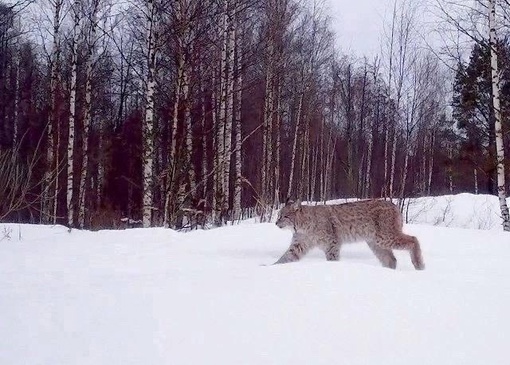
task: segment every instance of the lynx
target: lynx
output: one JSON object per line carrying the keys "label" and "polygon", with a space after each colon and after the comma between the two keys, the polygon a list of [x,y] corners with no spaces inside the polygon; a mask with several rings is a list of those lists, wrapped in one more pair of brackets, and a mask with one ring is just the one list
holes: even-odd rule
{"label": "lynx", "polygon": [[343,204],[310,206],[302,205],[300,201],[292,202],[287,202],[280,212],[276,224],[279,228],[290,228],[293,232],[292,241],[289,248],[275,264],[287,263],[300,260],[310,249],[317,247],[324,251],[327,260],[332,261],[339,260],[341,244],[348,242],[366,241],[372,251],[384,267],[395,269],[397,261],[391,249],[404,250],[409,250],[414,269],[421,270],[425,268],[419,243],[416,237],[407,235],[402,232],[403,222],[399,209],[392,202],[381,200],[368,200]]}

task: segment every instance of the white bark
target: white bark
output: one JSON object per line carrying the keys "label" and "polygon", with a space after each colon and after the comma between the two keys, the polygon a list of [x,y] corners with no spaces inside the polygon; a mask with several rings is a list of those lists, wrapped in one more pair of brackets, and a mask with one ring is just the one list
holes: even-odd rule
{"label": "white bark", "polygon": [[[174,207],[170,212],[170,202],[174,193],[175,178],[177,167],[177,133],[178,123],[179,107],[181,100],[181,90],[183,81],[184,69],[184,60],[182,54],[179,57],[177,64],[177,75],[175,89],[175,96],[174,100],[171,133],[169,161],[170,166],[167,178],[167,182],[164,213],[164,227],[168,228],[173,218],[169,215],[173,213]],[[175,206],[179,204],[178,203],[173,205]]]}
{"label": "white bark", "polygon": [[273,82],[273,76],[271,63],[266,72],[265,95],[263,115],[263,130],[262,153],[261,189],[260,194],[263,205],[267,204],[267,195],[269,188],[270,154],[272,136],[273,120],[272,122],[273,112],[274,95]]}
{"label": "white bark", "polygon": [[300,130],[300,123],[303,105],[304,93],[300,93],[297,112],[296,115],[296,125],[295,125],[293,141],[291,157],[290,171],[288,183],[288,187],[287,194],[286,198],[290,198],[293,193],[293,185],[296,163],[297,147],[299,134]]}
{"label": "white bark", "polygon": [[[217,70],[214,66],[212,70],[212,80],[213,90],[211,98],[212,108],[212,121],[214,130],[213,145],[213,149],[214,153],[212,158],[213,162],[212,171],[213,169],[213,182],[212,205],[212,220],[214,224],[218,224],[218,218],[219,214],[217,209],[218,203],[218,194],[221,193],[217,190],[220,188],[218,180],[218,170],[220,165],[219,156],[220,143],[223,142],[222,128],[218,125],[219,115],[218,100],[217,96],[221,94],[221,81],[218,87],[216,84],[217,83],[216,76]],[[220,64],[220,74],[222,68]]]}
{"label": "white bark", "polygon": [[79,14],[80,0],[75,0],[73,8],[74,15],[73,34],[73,45],[72,49],[71,70],[70,96],[69,113],[70,113],[69,122],[67,152],[67,193],[66,197],[67,207],[67,223],[70,228],[74,227],[74,207],[73,203],[74,189],[74,156],[75,134],[76,108],[77,78],[78,39],[79,35],[80,18]]}
{"label": "white bark", "polygon": [[[54,176],[57,170],[56,161],[57,161],[54,135],[57,129],[56,104],[56,94],[58,79],[58,65],[60,61],[60,36],[61,12],[63,0],[56,0],[53,5],[53,23],[52,46],[50,65],[50,105],[47,126],[46,169],[44,176],[45,182],[43,196],[43,205],[44,221],[48,222],[56,223],[57,200],[58,190],[58,178]],[[54,189],[50,188],[53,185]]]}
{"label": "white bark", "polygon": [[189,184],[189,190],[192,196],[196,195],[195,194],[196,181],[196,173],[194,168],[193,159],[193,143],[192,124],[191,111],[190,88],[190,84],[189,77],[187,72],[185,72],[184,77],[183,94],[185,106],[184,107],[184,118],[186,138],[186,157],[187,177]]}
{"label": "white bark", "polygon": [[144,120],[142,130],[143,152],[143,208],[142,217],[143,227],[149,227],[152,225],[153,183],[154,178],[153,174],[154,144],[154,137],[153,133],[154,123],[154,98],[156,82],[155,83],[156,61],[156,39],[157,35],[156,28],[156,14],[154,0],[147,0],[147,60],[147,83],[145,95],[145,99],[146,103]]}
{"label": "white bark", "polygon": [[428,174],[427,191],[427,195],[430,196],[431,192],[432,177],[433,173],[434,163],[434,152],[435,134],[433,130],[430,137],[430,147],[429,151],[430,153],[428,169]]}
{"label": "white bark", "polygon": [[281,83],[276,90],[276,95],[275,126],[275,141],[272,147],[272,157],[271,161],[274,165],[273,173],[271,174],[273,179],[273,184],[272,188],[274,192],[273,208],[278,206],[280,202],[280,180],[281,148],[281,132],[280,134],[281,126]]}
{"label": "white bark", "polygon": [[18,143],[19,135],[19,125],[18,127],[19,122],[18,118],[19,114],[20,87],[20,74],[21,58],[20,51],[17,51],[15,56],[16,64],[15,88],[14,91],[14,107],[13,126],[14,130],[13,131],[13,145],[16,149]]}
{"label": "white bark", "polygon": [[234,106],[234,69],[235,61],[234,57],[235,43],[235,29],[234,14],[235,12],[230,3],[230,1],[226,1],[227,7],[226,11],[228,24],[225,36],[226,48],[225,79],[226,83],[225,92],[225,111],[226,111],[224,124],[225,126],[225,145],[224,154],[223,177],[223,202],[222,211],[227,212],[229,207],[230,187],[230,172],[231,162],[232,140],[232,130],[234,115],[233,104]]}
{"label": "white bark", "polygon": [[[219,93],[220,97],[219,102],[219,116],[216,127],[216,145],[215,154],[216,152],[214,179],[215,183],[213,195],[215,200],[213,208],[215,211],[215,225],[221,225],[224,215],[227,198],[226,175],[227,153],[227,148],[230,148],[231,136],[231,112],[229,100],[230,96],[230,80],[229,80],[231,64],[230,55],[230,42],[229,31],[230,27],[229,14],[229,1],[224,1],[221,25],[222,53],[221,53]],[[229,132],[229,124],[230,126],[230,135]]]}
{"label": "white bark", "polygon": [[96,207],[100,207],[102,202],[104,175],[105,171],[104,166],[104,136],[104,121],[100,120],[99,119],[98,124],[99,154],[100,156],[97,162],[98,165],[97,170],[96,194]]}
{"label": "white bark", "polygon": [[99,10],[100,0],[93,0],[92,7],[92,12],[90,15],[90,33],[88,39],[88,46],[86,64],[85,109],[83,123],[83,131],[82,164],[80,176],[79,193],[78,224],[81,229],[83,229],[85,224],[85,209],[86,187],[88,172],[89,150],[90,128],[92,116],[91,111],[92,103],[92,82],[93,60],[95,52],[95,48],[97,24],[97,15]]}
{"label": "white bark", "polygon": [[394,185],[396,170],[396,159],[397,139],[398,135],[397,134],[397,129],[395,126],[393,133],[393,137],[391,149],[391,166],[390,177],[389,190],[388,190],[390,199],[391,198],[393,198],[394,189]]}
{"label": "white bark", "polygon": [[234,113],[234,122],[235,136],[234,140],[235,146],[235,182],[234,186],[233,215],[234,220],[238,220],[241,219],[242,203],[242,129],[242,98],[243,94],[242,89],[243,85],[242,72],[242,52],[240,44],[240,37],[237,33],[235,39],[236,61],[235,85],[236,105]]}
{"label": "white bark", "polygon": [[388,152],[389,150],[389,140],[390,136],[389,131],[389,125],[388,121],[385,126],[384,149],[384,182],[382,194],[383,197],[387,198],[389,194],[388,191],[389,188],[388,179],[389,154]]}
{"label": "white bark", "polygon": [[202,78],[200,81],[201,107],[201,129],[202,135],[201,139],[202,145],[202,162],[201,167],[202,193],[202,197],[204,200],[207,195],[208,188],[207,184],[208,180],[208,165],[207,142],[206,117],[206,102],[205,89],[204,84],[205,82]]}
{"label": "white bark", "polygon": [[505,170],[504,164],[505,160],[502,126],[502,118],[500,106],[500,83],[499,76],[498,53],[496,31],[495,10],[496,0],[489,0],[489,25],[490,41],[492,88],[492,99],[494,111],[496,148],[497,166],[497,173],[498,195],[503,223],[503,229],[510,232],[510,216],[508,207],[506,201]]}
{"label": "white bark", "polygon": [[371,195],[371,169],[373,156],[373,121],[371,121],[369,127],[368,139],[367,156],[366,169],[364,182],[365,180],[365,188],[364,186],[365,193],[365,197],[370,199]]}

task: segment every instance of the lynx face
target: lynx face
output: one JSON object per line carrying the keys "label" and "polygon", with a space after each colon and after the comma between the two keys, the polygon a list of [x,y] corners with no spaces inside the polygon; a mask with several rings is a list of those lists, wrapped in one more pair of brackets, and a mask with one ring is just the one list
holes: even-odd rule
{"label": "lynx face", "polygon": [[288,202],[280,211],[276,224],[279,228],[286,229],[290,229],[295,230],[295,224],[296,214],[300,208],[300,200],[295,202]]}

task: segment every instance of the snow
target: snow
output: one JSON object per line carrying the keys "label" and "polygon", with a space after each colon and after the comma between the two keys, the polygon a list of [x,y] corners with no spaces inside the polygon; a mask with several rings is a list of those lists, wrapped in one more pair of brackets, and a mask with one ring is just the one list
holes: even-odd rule
{"label": "snow", "polygon": [[[407,223],[418,224],[423,224],[446,227],[471,228],[489,230],[501,230],[502,228],[499,201],[497,196],[480,194],[479,195],[464,193],[463,194],[436,196],[438,197],[427,197],[406,199],[404,205],[404,218]],[[343,199],[326,202],[329,204],[353,201],[357,199]],[[510,198],[507,203],[510,205]]]}
{"label": "snow", "polygon": [[[64,227],[0,224],[0,364],[276,364],[446,364],[508,364],[507,343],[510,336],[510,265],[510,242],[508,234],[501,231],[438,227],[422,224],[407,225],[404,231],[419,237],[427,267],[425,271],[415,271],[406,252],[398,252],[398,270],[383,269],[364,243],[348,245],[343,248],[341,262],[326,262],[321,251],[313,251],[301,262],[286,265],[264,266],[277,260],[288,246],[291,234],[270,223],[245,224],[183,234],[167,229],[141,229],[93,232],[68,230]],[[452,217],[462,216],[470,199],[463,196],[451,198],[465,203],[451,204]]]}

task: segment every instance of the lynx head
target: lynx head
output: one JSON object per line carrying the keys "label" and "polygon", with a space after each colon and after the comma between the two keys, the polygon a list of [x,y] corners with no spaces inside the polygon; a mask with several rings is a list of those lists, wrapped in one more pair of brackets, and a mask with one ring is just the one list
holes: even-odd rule
{"label": "lynx head", "polygon": [[285,206],[281,210],[279,214],[277,219],[276,224],[279,228],[295,228],[295,223],[296,213],[300,210],[301,206],[301,201],[299,200],[295,201],[295,202],[288,199]]}

